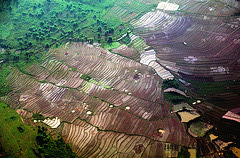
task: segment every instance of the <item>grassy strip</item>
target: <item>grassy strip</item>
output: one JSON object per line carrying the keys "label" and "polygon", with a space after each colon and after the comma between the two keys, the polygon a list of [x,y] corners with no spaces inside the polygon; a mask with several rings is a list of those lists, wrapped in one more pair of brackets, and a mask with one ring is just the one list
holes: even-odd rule
{"label": "grassy strip", "polygon": [[36,157],[32,149],[35,147],[36,142],[35,137],[36,139],[37,131],[34,127],[25,125],[20,118],[16,111],[8,107],[5,103],[1,102],[0,103],[0,140],[2,147],[2,155],[8,157],[27,157],[32,158]]}
{"label": "grassy strip", "polygon": [[118,42],[114,42],[108,45],[106,45],[105,44],[104,49],[108,49],[108,50],[112,49],[117,48],[122,45]]}
{"label": "grassy strip", "polygon": [[10,72],[9,68],[4,66],[5,67],[1,67],[0,72],[0,97],[3,96],[4,96],[11,91],[10,87],[7,83],[6,85],[6,78],[7,76]]}

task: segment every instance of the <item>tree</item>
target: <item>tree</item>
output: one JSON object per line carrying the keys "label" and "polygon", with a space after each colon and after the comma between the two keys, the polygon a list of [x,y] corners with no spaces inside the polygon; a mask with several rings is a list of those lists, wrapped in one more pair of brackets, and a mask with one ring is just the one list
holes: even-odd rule
{"label": "tree", "polygon": [[78,27],[78,23],[76,22],[74,22],[73,25],[74,28],[77,28]]}
{"label": "tree", "polygon": [[109,36],[107,41],[108,43],[112,43],[113,40],[111,36]]}
{"label": "tree", "polygon": [[90,45],[91,44],[93,44],[93,39],[91,37],[89,40]]}
{"label": "tree", "polygon": [[98,28],[98,32],[100,32],[101,34],[102,30],[101,26],[98,26],[97,30]]}
{"label": "tree", "polygon": [[97,35],[98,38],[101,38],[101,34],[99,32]]}
{"label": "tree", "polygon": [[14,53],[13,56],[13,60],[14,62],[18,62],[19,60],[19,55]]}
{"label": "tree", "polygon": [[45,127],[38,127],[38,134],[36,138],[36,139],[38,146],[36,150],[35,148],[35,152],[40,158],[42,154],[47,158],[56,157],[76,157],[76,156],[72,151],[69,145],[65,143],[63,139],[61,138],[57,140],[53,140],[49,134],[47,134],[44,128]]}
{"label": "tree", "polygon": [[164,80],[163,81],[163,89],[172,88],[177,88],[178,89],[180,85],[179,86],[179,82],[175,79],[172,80],[166,79]]}
{"label": "tree", "polygon": [[109,30],[105,30],[105,35],[106,37],[109,33]]}
{"label": "tree", "polygon": [[114,28],[110,28],[109,31],[109,33],[113,34],[114,32]]}

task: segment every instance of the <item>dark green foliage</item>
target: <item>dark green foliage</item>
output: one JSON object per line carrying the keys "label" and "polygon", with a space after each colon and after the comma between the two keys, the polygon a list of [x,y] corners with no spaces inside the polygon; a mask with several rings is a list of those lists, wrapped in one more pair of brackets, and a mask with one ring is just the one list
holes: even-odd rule
{"label": "dark green foliage", "polygon": [[24,129],[20,126],[18,127],[17,127],[20,133],[23,133],[24,131]]}
{"label": "dark green foliage", "polygon": [[101,26],[98,26],[98,32],[100,32],[101,34],[102,30]]}
{"label": "dark green foliage", "polygon": [[93,40],[95,39],[91,38],[89,40],[90,45],[91,44],[93,44]]}
{"label": "dark green foliage", "polygon": [[109,30],[105,30],[105,36],[108,36],[109,32]]}
{"label": "dark green foliage", "polygon": [[14,116],[10,117],[11,120],[15,121],[17,118]]}
{"label": "dark green foliage", "polygon": [[162,88],[165,89],[170,88],[174,88],[178,89],[180,85],[179,83],[180,82],[175,79],[172,80],[166,79],[162,81],[164,82],[163,83]]}
{"label": "dark green foliage", "polygon": [[[189,102],[191,98],[188,98],[178,93],[174,92],[168,92],[164,93],[164,99],[168,101],[173,104],[178,104],[182,102]],[[164,90],[168,88],[173,88],[180,89],[180,85],[179,81],[178,81],[175,79],[172,80],[166,79],[167,80],[163,80],[162,89]]]}
{"label": "dark green foliage", "polygon": [[18,67],[23,67],[25,65],[29,63],[35,62],[41,58],[43,52],[29,51],[19,51],[17,52],[11,51],[8,49],[6,49],[6,51],[4,53],[0,54],[0,62],[4,64],[5,66],[9,65],[13,67],[20,66]]}
{"label": "dark green foliage", "polygon": [[77,157],[76,156],[72,151],[71,147],[67,144],[66,144],[62,138],[61,138],[57,140],[53,140],[50,135],[47,134],[44,127],[38,127],[38,134],[36,138],[36,141],[38,145],[37,149],[35,149],[35,152],[38,157],[42,157],[49,158],[53,157],[58,158],[62,157],[71,158]]}
{"label": "dark green foliage", "polygon": [[37,144],[42,147],[43,146],[47,143],[49,142],[50,138],[47,134],[45,130],[44,129],[46,128],[42,127],[39,126],[38,129],[38,135],[36,137]]}
{"label": "dark green foliage", "polygon": [[46,118],[38,112],[36,113],[34,113],[32,117],[34,120],[44,120]]}
{"label": "dark green foliage", "polygon": [[186,97],[181,95],[182,94],[180,94],[173,92],[166,92],[168,93],[164,93],[164,99],[172,103],[173,104],[178,104],[182,102],[186,102],[189,98]]}
{"label": "dark green foliage", "polygon": [[98,38],[101,38],[101,34],[99,32],[97,35]]}
{"label": "dark green foliage", "polygon": [[83,79],[87,81],[88,81],[92,78],[88,75],[84,74],[80,77]]}
{"label": "dark green foliage", "polygon": [[[40,52],[44,52],[51,48],[58,48],[62,43],[66,43],[67,41],[86,42],[91,43],[96,42],[100,43],[104,46],[119,38],[126,33],[126,28],[129,28],[130,26],[123,24],[120,19],[112,17],[109,19],[104,17],[106,12],[112,7],[116,0],[83,0],[80,2],[76,0],[62,0],[58,1],[54,0],[37,1],[31,2],[26,0],[16,1],[11,0],[12,13],[7,9],[0,13],[1,20],[4,21],[0,25],[0,46],[6,50],[3,54],[0,55],[0,61],[2,61],[13,67],[16,65],[20,68],[27,64],[38,61],[37,60],[42,56]],[[117,27],[121,24],[121,28]],[[0,0],[6,2],[6,0]]]}
{"label": "dark green foliage", "polygon": [[[41,2],[42,1],[31,2],[26,0],[22,0],[17,9],[13,4],[14,9],[10,15],[7,9],[4,13],[7,15],[2,18],[4,21],[3,25],[0,25],[0,39],[5,39],[0,41],[0,47],[21,50],[26,50],[33,49],[37,50],[40,48],[46,48],[55,47],[56,42],[57,40],[60,44],[68,41],[79,41],[84,38],[102,37],[97,34],[99,33],[106,32],[106,38],[110,32],[113,37],[114,29],[118,24],[106,22],[102,18],[110,6],[113,6],[116,0],[83,0],[80,2],[76,0],[63,1],[48,0]],[[100,39],[95,38],[89,42],[91,43],[99,41]],[[0,0],[5,1],[7,0]]]}
{"label": "dark green foliage", "polygon": [[18,0],[0,0],[0,12],[6,10],[7,10],[11,11],[12,10],[12,6],[10,5],[18,5]]}
{"label": "dark green foliage", "polygon": [[114,28],[110,28],[109,31],[109,33],[114,34]]}
{"label": "dark green foliage", "polygon": [[106,42],[111,43],[113,42],[113,39],[110,35],[108,38],[108,41]]}
{"label": "dark green foliage", "polygon": [[72,67],[72,71],[76,71],[77,69],[75,66],[73,69]]}
{"label": "dark green foliage", "polygon": [[186,148],[182,147],[180,152],[178,153],[178,157],[176,158],[189,158],[190,157],[190,153],[188,152]]}
{"label": "dark green foliage", "polygon": [[[227,87],[232,87],[236,86],[240,84],[240,80],[232,81],[227,81],[211,82],[203,82],[190,80],[186,80],[186,81],[191,83],[191,87],[193,87],[195,92],[201,96],[207,97],[205,96],[209,95],[213,95],[217,93],[224,93],[231,92],[231,90]],[[240,94],[240,92],[236,91],[234,92]]]}

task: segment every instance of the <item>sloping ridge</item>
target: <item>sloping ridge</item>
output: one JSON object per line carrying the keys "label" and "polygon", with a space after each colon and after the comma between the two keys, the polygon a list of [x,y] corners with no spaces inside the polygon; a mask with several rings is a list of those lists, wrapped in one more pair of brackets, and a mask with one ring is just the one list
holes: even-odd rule
{"label": "sloping ridge", "polygon": [[[43,63],[33,65],[25,69],[31,76],[25,74],[14,68],[7,78],[8,82],[14,90],[8,97],[8,103],[16,108],[20,106],[15,104],[23,94],[24,98],[20,101],[21,108],[28,111],[39,112],[46,117],[56,117],[61,120],[61,124],[58,129],[63,135],[67,142],[73,144],[73,150],[79,157],[95,157],[96,155],[104,157],[111,157],[115,155],[122,157],[130,156],[131,155],[135,157],[147,155],[165,155],[164,146],[168,143],[179,148],[183,146],[192,148],[196,148],[196,140],[187,134],[185,126],[174,113],[170,113],[170,103],[164,101],[161,86],[160,78],[154,74],[151,68],[129,59],[111,53],[101,48],[86,44],[77,43],[73,43],[54,50],[50,50],[48,56]],[[137,79],[133,77],[136,73],[140,76]],[[83,77],[84,75],[92,78],[90,80]],[[159,129],[163,130],[160,134]],[[13,94],[17,92],[18,96]],[[73,71],[72,68],[77,69]]]}

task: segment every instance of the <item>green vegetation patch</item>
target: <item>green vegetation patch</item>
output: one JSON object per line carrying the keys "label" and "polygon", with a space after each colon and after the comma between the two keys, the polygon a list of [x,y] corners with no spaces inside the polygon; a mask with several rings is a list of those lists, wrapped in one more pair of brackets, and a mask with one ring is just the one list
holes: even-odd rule
{"label": "green vegetation patch", "polygon": [[118,47],[122,45],[118,42],[114,42],[112,43],[111,43],[107,45],[104,46],[104,48],[109,50],[112,49],[118,48]]}
{"label": "green vegetation patch", "polygon": [[3,96],[4,96],[11,91],[10,87],[6,82],[6,78],[7,76],[10,72],[9,67],[1,67],[0,70],[0,97]]}
{"label": "green vegetation patch", "polygon": [[0,12],[3,21],[0,25],[0,47],[22,50],[27,50],[31,48],[38,49],[54,47],[58,46],[67,41],[83,41],[92,43],[94,42],[107,42],[108,39],[104,37],[112,36],[114,39],[114,30],[121,24],[112,21],[120,21],[115,19],[105,20],[102,18],[106,13],[114,4],[116,0],[84,0],[80,1],[74,0],[52,0],[40,1],[22,0],[18,0],[18,2],[11,3],[11,10],[7,10]]}
{"label": "green vegetation patch", "polygon": [[168,101],[173,104],[179,104],[183,102],[188,102],[189,98],[186,97],[178,93],[174,92],[167,92],[165,93],[164,94],[164,98],[167,102]]}
{"label": "green vegetation patch", "polygon": [[89,80],[92,78],[88,75],[84,74],[79,78],[83,78],[82,79],[89,82]]}
{"label": "green vegetation patch", "polygon": [[42,157],[51,158],[56,157],[56,158],[60,157],[65,158],[73,158],[77,157],[76,154],[73,153],[71,147],[67,144],[66,144],[62,138],[55,140],[52,139],[50,135],[46,132],[44,127],[42,127],[38,126],[38,134],[36,138],[37,144],[38,144],[37,149],[34,150],[34,151],[38,157]]}
{"label": "green vegetation patch", "polygon": [[72,71],[76,71],[77,69],[75,66],[73,69],[72,67]]}
{"label": "green vegetation patch", "polygon": [[146,50],[144,49],[149,47],[146,43],[144,39],[138,38],[133,41],[132,42],[132,48],[133,48],[139,52],[145,51]]}
{"label": "green vegetation patch", "polygon": [[121,39],[121,43],[122,42],[127,45],[131,44],[131,40],[129,36],[129,32],[125,37]]}
{"label": "green vegetation patch", "polygon": [[203,137],[206,133],[206,132],[212,128],[212,127],[207,125],[206,123],[199,121],[194,121],[196,122],[192,122],[189,127],[191,132],[196,135],[200,137]]}
{"label": "green vegetation patch", "polygon": [[109,89],[111,89],[111,87],[106,85],[105,84],[104,88]]}
{"label": "green vegetation patch", "polygon": [[33,120],[42,120],[46,119],[42,114],[41,116],[40,112],[36,112],[38,113],[34,113],[32,117]]}
{"label": "green vegetation patch", "polygon": [[2,155],[8,157],[26,157],[33,158],[37,156],[33,153],[33,149],[35,146],[36,142],[35,137],[36,139],[37,131],[34,127],[26,125],[23,123],[16,111],[8,107],[7,106],[7,105],[2,102],[0,102],[0,140],[2,147]]}
{"label": "green vegetation patch", "polygon": [[168,88],[174,88],[179,89],[180,85],[179,81],[175,80],[177,79],[169,80],[171,79],[167,79],[163,80],[162,90],[163,89],[164,90]]}
{"label": "green vegetation patch", "polygon": [[156,8],[156,4],[151,4],[147,5],[143,3],[142,3],[138,0],[117,0],[112,9],[106,14],[108,15],[103,18],[108,19],[113,19],[114,17],[120,20],[116,21],[117,22],[126,22],[137,16],[140,16],[147,12],[151,11],[154,8]]}
{"label": "green vegetation patch", "polygon": [[198,95],[202,96],[213,95],[218,93],[222,93],[231,92],[231,90],[227,87],[233,87],[240,84],[240,81],[224,81],[220,82],[215,81],[211,82],[204,82],[188,80],[186,81],[191,83],[191,87],[195,88],[195,90],[194,90]]}
{"label": "green vegetation patch", "polygon": [[180,152],[178,153],[178,157],[176,158],[189,158],[190,157],[190,153],[188,152],[187,148],[182,147]]}

